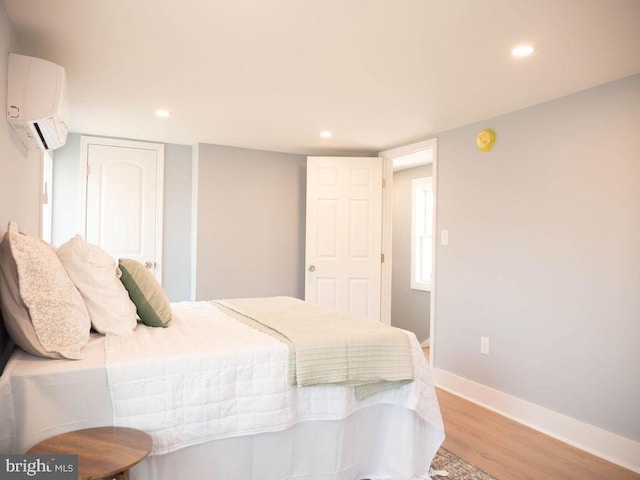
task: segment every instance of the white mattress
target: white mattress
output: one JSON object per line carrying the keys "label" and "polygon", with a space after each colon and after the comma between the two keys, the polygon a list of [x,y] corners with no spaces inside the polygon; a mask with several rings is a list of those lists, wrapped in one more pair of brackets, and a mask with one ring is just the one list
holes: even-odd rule
{"label": "white mattress", "polygon": [[[152,329],[142,326],[133,339],[109,337],[105,356],[105,336],[92,336],[83,361],[41,359],[17,350],[0,379],[0,453],[20,453],[49,436],[76,429],[105,425],[133,426],[149,432],[154,439],[154,454],[131,472],[134,479],[290,479],[425,478],[431,459],[445,436],[429,369],[415,336],[410,334],[416,379],[413,383],[357,402],[352,387],[326,386],[296,388],[287,384],[287,352],[279,341],[228,318],[211,317],[202,303],[172,304],[178,320],[185,328]],[[190,331],[199,331],[194,342]],[[205,335],[201,327],[211,323]],[[215,353],[206,353],[213,344]],[[191,381],[184,382],[185,372]]]}

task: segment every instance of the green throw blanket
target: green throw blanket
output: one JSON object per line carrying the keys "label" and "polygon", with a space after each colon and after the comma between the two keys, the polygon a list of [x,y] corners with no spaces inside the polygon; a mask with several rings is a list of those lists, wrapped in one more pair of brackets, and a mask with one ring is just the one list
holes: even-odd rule
{"label": "green throw blanket", "polygon": [[290,359],[289,378],[293,385],[302,386],[333,384],[355,386],[357,398],[362,399],[377,392],[413,381],[413,367],[408,337],[404,331],[381,323],[355,317],[348,313],[320,306],[289,297],[268,297],[264,298],[230,299],[212,302],[219,308],[235,318],[274,336],[289,345]]}

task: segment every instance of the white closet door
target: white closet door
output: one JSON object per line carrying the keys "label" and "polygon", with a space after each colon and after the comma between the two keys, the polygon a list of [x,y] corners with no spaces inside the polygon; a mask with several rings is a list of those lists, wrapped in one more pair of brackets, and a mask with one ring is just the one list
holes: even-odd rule
{"label": "white closet door", "polygon": [[163,145],[104,139],[88,139],[83,136],[83,152],[86,163],[87,180],[86,185],[86,221],[85,238],[88,242],[98,245],[115,258],[131,258],[139,261],[152,271],[158,280],[161,281]]}

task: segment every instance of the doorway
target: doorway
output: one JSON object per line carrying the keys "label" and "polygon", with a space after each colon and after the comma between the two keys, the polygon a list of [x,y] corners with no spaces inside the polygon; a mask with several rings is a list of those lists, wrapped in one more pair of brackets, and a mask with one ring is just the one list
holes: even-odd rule
{"label": "doorway", "polygon": [[[386,322],[414,332],[423,346],[430,346],[429,355],[432,362],[434,333],[435,273],[436,244],[435,240],[437,167],[437,140],[433,139],[380,153],[384,160],[387,185],[384,202],[383,248],[387,259],[383,268],[383,314]],[[415,224],[417,207],[421,213],[416,218],[422,218],[422,224]],[[432,212],[424,218],[425,208]]]}

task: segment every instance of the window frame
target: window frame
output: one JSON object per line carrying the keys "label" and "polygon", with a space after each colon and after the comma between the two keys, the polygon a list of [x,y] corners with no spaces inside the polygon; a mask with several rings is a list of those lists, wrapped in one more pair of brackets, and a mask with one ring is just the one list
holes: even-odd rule
{"label": "window frame", "polygon": [[[433,281],[433,243],[435,239],[433,223],[434,215],[434,199],[433,176],[426,176],[413,179],[411,189],[412,193],[411,212],[411,288],[415,290],[427,291],[431,292]],[[429,263],[431,267],[429,274],[429,281],[425,281],[422,270],[423,264],[423,255],[426,253],[429,257]],[[423,210],[425,217],[421,226],[419,216]],[[425,239],[429,240],[428,248],[423,248],[423,244]],[[431,211],[427,212],[430,204]],[[419,208],[418,201],[423,208]],[[427,197],[431,196],[430,202]]]}

